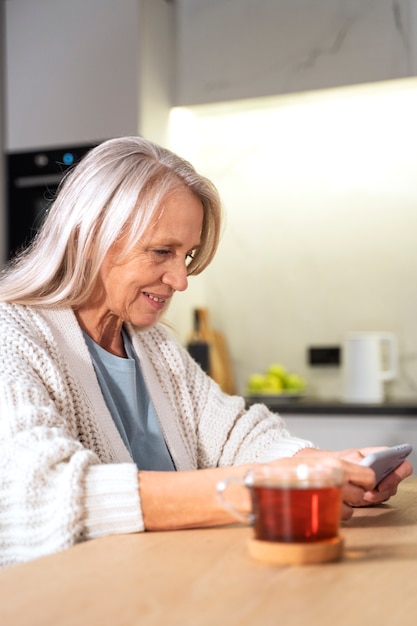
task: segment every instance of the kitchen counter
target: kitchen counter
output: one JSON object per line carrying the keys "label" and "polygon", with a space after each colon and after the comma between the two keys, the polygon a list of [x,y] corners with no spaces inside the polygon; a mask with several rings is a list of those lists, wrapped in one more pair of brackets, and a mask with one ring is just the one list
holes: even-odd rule
{"label": "kitchen counter", "polygon": [[417,398],[414,400],[395,400],[372,404],[364,403],[350,403],[339,400],[320,399],[308,397],[286,399],[285,397],[262,395],[246,397],[246,401],[248,406],[255,403],[260,402],[266,405],[271,410],[284,414],[328,415],[371,416],[391,415],[400,416],[408,416],[417,417]]}

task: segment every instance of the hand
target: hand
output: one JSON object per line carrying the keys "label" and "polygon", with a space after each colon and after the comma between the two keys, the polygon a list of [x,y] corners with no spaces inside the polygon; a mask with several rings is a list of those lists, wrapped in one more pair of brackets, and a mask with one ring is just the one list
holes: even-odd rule
{"label": "hand", "polygon": [[353,514],[354,508],[366,505],[366,494],[371,493],[371,490],[375,483],[375,473],[370,467],[361,466],[358,462],[354,462],[340,458],[345,474],[346,481],[342,489],[342,505],[341,518],[344,520],[350,519]]}
{"label": "hand", "polygon": [[[339,466],[343,469],[345,481],[342,487],[342,500],[341,519],[346,520],[352,516],[354,508],[363,505],[365,493],[372,489],[375,482],[375,475],[373,470],[368,467],[362,466],[357,462],[350,461],[343,458],[344,453],[325,451],[309,448],[298,451],[296,458],[305,456],[320,463],[324,459],[333,459],[332,463]],[[345,451],[347,456],[354,456],[352,451]]]}
{"label": "hand", "polygon": [[[341,451],[320,451],[312,449],[303,449],[297,454],[301,456],[305,454],[325,455],[340,459],[344,464],[345,471],[348,482],[343,489],[343,496],[342,519],[349,519],[351,516],[355,507],[374,505],[387,501],[391,497],[396,494],[399,483],[407,477],[412,474],[413,469],[411,464],[406,460],[397,468],[382,480],[377,487],[374,487],[375,483],[375,475],[372,469],[358,465],[362,459],[370,453],[387,448],[387,446],[380,447],[370,447],[358,449],[349,449]],[[372,477],[369,483],[369,476]],[[365,474],[362,470],[367,470]]]}
{"label": "hand", "polygon": [[[398,486],[400,482],[412,474],[413,468],[410,462],[405,460],[402,464],[389,474],[375,487],[364,493],[363,502],[358,506],[363,506],[379,504],[386,501],[397,493]],[[355,463],[359,463],[366,456],[371,453],[379,450],[386,449],[386,447],[368,447],[355,450],[346,450],[338,453],[340,457],[351,461]]]}

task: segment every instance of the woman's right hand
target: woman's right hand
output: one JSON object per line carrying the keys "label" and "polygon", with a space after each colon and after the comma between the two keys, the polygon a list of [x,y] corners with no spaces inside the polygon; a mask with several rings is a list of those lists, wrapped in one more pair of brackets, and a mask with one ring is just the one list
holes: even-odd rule
{"label": "woman's right hand", "polygon": [[339,459],[345,473],[345,482],[342,488],[342,505],[341,516],[342,520],[347,520],[352,517],[354,508],[362,506],[367,503],[364,495],[373,489],[375,481],[375,475],[372,469],[368,467],[362,466],[356,463]]}

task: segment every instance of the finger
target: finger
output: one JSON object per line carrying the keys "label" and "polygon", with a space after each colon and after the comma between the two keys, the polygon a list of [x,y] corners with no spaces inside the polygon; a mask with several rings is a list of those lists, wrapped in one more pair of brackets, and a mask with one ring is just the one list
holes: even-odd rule
{"label": "finger", "polygon": [[348,461],[356,463],[360,463],[365,457],[372,453],[378,452],[388,448],[388,446],[375,446],[371,447],[367,447],[348,449],[339,452],[339,457]]}
{"label": "finger", "polygon": [[366,492],[363,497],[363,505],[376,505],[385,502],[391,498],[396,492],[396,490],[392,491],[392,490],[377,491],[379,490],[375,489],[374,490]]}
{"label": "finger", "polygon": [[388,449],[388,446],[370,446],[366,447],[363,447],[358,450],[360,454],[363,458],[373,453]]}
{"label": "finger", "polygon": [[353,507],[344,502],[342,503],[341,512],[341,519],[344,521],[348,520],[352,517],[353,513]]}
{"label": "finger", "polygon": [[395,470],[391,472],[380,482],[378,486],[378,490],[393,489],[397,487],[400,482],[412,474],[413,468],[410,462],[406,460],[398,466]]}
{"label": "finger", "polygon": [[365,501],[369,504],[379,504],[386,501],[397,493],[399,483],[413,473],[413,467],[409,461],[405,461],[394,470],[395,471],[389,473],[377,486],[364,496]]}
{"label": "finger", "polygon": [[357,507],[363,505],[366,491],[364,488],[349,482],[350,483],[346,483],[342,489],[342,498],[344,503],[352,507]]}
{"label": "finger", "polygon": [[409,461],[404,461],[402,464],[387,476],[378,484],[376,488],[364,494],[364,499],[367,504],[379,504],[386,501],[397,493],[399,483],[412,474],[413,468]]}
{"label": "finger", "polygon": [[373,489],[375,485],[375,473],[371,468],[347,461],[342,461],[342,465],[345,473],[345,478],[347,482],[358,486],[363,488],[364,491],[368,491]]}

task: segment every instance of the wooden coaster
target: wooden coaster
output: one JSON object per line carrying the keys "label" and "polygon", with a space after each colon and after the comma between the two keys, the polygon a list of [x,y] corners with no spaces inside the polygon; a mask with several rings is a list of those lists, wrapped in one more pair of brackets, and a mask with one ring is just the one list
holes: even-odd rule
{"label": "wooden coaster", "polygon": [[343,554],[344,541],[342,537],[338,537],[327,540],[307,543],[291,543],[262,541],[254,539],[250,539],[248,543],[249,553],[253,558],[267,563],[276,564],[293,564],[298,565],[330,562],[340,560]]}

